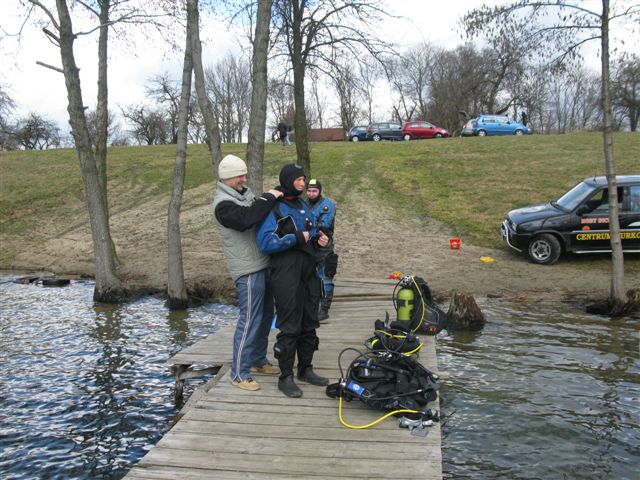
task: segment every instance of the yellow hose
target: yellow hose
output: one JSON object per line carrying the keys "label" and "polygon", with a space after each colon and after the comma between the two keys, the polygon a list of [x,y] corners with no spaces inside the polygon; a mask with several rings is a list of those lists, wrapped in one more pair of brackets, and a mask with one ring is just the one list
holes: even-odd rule
{"label": "yellow hose", "polygon": [[342,411],[342,407],[343,399],[344,398],[340,397],[339,402],[339,418],[342,424],[346,427],[352,429],[365,429],[377,424],[392,415],[400,413],[419,413],[418,411],[406,409],[398,410],[390,412],[370,423],[365,425],[351,425],[347,423],[343,418]]}

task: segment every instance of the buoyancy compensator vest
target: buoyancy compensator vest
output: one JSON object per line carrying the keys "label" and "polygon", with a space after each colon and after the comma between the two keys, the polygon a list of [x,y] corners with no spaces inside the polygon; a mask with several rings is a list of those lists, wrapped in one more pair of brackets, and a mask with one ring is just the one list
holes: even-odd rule
{"label": "buoyancy compensator vest", "polygon": [[371,408],[384,410],[393,413],[402,413],[406,416],[408,410],[420,417],[423,412],[421,410],[428,402],[436,400],[438,387],[438,376],[428,370],[412,357],[403,353],[386,351],[361,353],[350,363],[345,375],[336,383],[327,386],[326,395],[332,398],[341,398],[347,401],[357,398]]}
{"label": "buoyancy compensator vest", "polygon": [[420,277],[414,276],[403,276],[394,289],[393,296],[393,301],[397,316],[397,321],[391,322],[390,327],[408,332],[421,333],[429,335],[436,335],[448,326],[447,314],[434,303],[431,291],[426,281]]}
{"label": "buoyancy compensator vest", "polygon": [[421,348],[424,344],[420,340],[414,333],[409,332],[388,326],[388,312],[387,315],[387,321],[376,320],[374,326],[374,335],[365,341],[365,346],[370,350],[375,352],[382,351],[390,351],[402,353],[409,355],[418,353]]}

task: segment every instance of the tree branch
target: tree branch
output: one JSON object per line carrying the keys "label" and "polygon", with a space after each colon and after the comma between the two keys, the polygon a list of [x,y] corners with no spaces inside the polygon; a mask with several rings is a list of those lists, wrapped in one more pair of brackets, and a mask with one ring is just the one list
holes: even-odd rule
{"label": "tree branch", "polygon": [[36,61],[36,64],[53,70],[60,73],[64,73],[64,70],[58,67],[53,66],[40,61]]}
{"label": "tree branch", "polygon": [[40,8],[49,18],[51,22],[54,26],[56,30],[59,30],[59,25],[56,21],[56,20],[54,16],[47,7],[44,6],[40,1],[36,0],[28,0],[30,3]]}

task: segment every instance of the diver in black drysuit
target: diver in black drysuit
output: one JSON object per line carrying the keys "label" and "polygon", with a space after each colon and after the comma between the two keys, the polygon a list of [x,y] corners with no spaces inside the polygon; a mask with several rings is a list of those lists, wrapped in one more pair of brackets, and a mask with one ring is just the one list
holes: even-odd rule
{"label": "diver in black drysuit", "polygon": [[259,226],[257,232],[258,246],[262,252],[270,255],[270,270],[277,315],[276,325],[279,330],[274,348],[274,355],[278,360],[281,372],[278,387],[288,397],[301,397],[302,392],[292,379],[296,353],[298,361],[297,367],[298,379],[316,385],[323,386],[328,384],[328,379],[317,375],[312,368],[313,355],[320,343],[315,330],[319,327],[318,311],[321,294],[321,280],[318,274],[317,248],[320,242],[327,244],[330,240],[326,235],[318,230],[317,219],[310,207],[300,196],[305,187],[303,169],[295,164],[285,165],[280,173],[280,185],[285,197],[277,202],[275,206]]}

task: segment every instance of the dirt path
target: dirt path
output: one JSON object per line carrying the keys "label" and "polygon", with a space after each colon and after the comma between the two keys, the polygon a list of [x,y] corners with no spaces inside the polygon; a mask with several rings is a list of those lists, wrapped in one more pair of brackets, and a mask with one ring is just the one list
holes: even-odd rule
{"label": "dirt path", "polygon": [[[340,257],[338,276],[344,278],[385,278],[394,271],[421,276],[426,279],[435,293],[446,296],[455,290],[477,295],[516,296],[520,295],[565,297],[573,295],[593,297],[606,295],[609,289],[610,261],[608,256],[563,258],[555,266],[538,266],[505,249],[495,250],[471,246],[462,237],[462,249],[453,251],[449,247],[450,233],[446,227],[430,219],[397,218],[390,209],[377,203],[372,195],[354,192],[347,205],[339,205],[336,227],[336,250]],[[138,285],[162,288],[166,283],[167,268],[166,227],[167,198],[145,196],[145,200],[132,207],[130,202],[112,207],[112,232],[123,264],[122,272],[126,280]],[[93,270],[91,240],[88,224],[79,212],[76,226],[53,229],[44,226],[29,239],[9,239],[17,253],[12,264],[6,268],[49,271],[61,274],[76,274],[91,275]],[[213,224],[210,201],[213,194],[212,185],[206,185],[185,192],[181,218],[185,275],[189,283],[207,284],[226,278],[226,268]],[[628,288],[639,285],[637,254],[626,278]],[[479,259],[486,256],[496,261],[485,264]],[[63,233],[52,238],[48,236],[52,230]]]}

